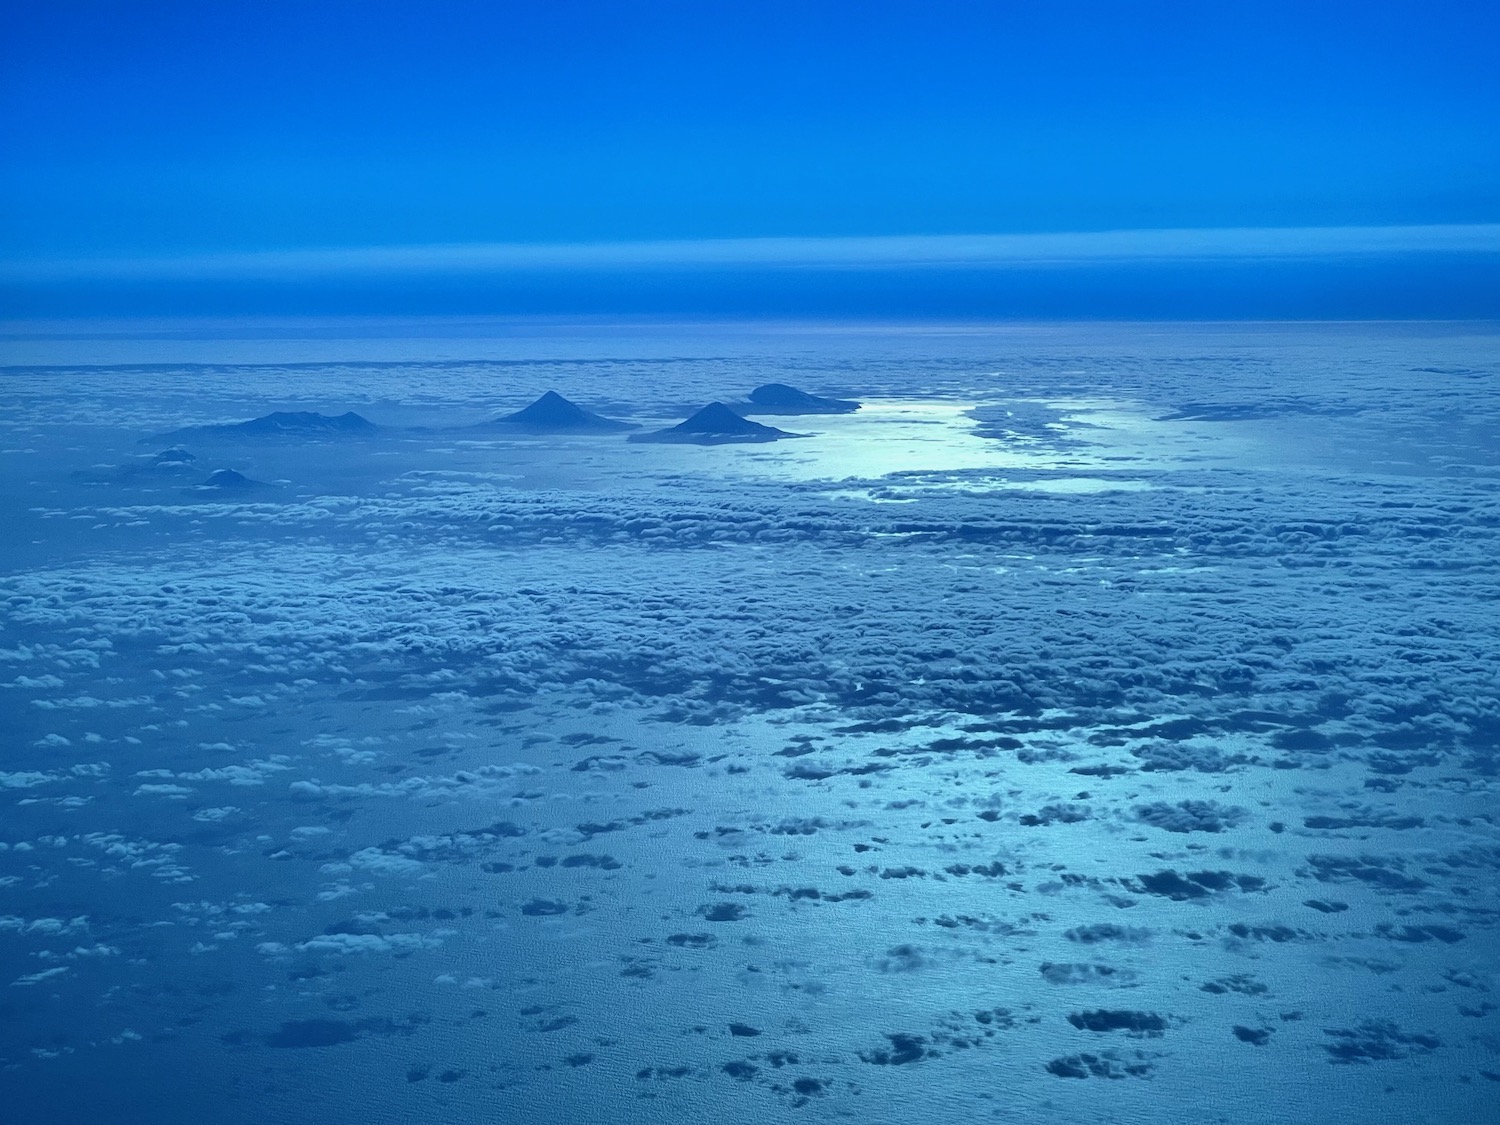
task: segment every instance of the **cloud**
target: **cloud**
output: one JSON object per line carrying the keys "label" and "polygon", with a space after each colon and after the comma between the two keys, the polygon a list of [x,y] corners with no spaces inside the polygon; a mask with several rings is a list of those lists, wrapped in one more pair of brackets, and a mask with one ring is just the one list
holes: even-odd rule
{"label": "cloud", "polygon": [[[439,947],[442,943],[443,930],[431,935],[412,933],[372,934],[338,933],[319,935],[297,944],[296,948],[302,952],[345,955],[392,952],[406,953]],[[271,943],[263,943],[262,952],[281,952]]]}
{"label": "cloud", "polygon": [[1379,226],[1153,229],[1041,233],[846,237],[783,237],[571,243],[470,243],[301,249],[156,257],[14,261],[0,266],[0,283],[16,284],[112,280],[281,280],[408,275],[460,275],[702,269],[815,269],[1000,268],[1161,261],[1339,258],[1417,254],[1500,254],[1500,223]]}
{"label": "cloud", "polygon": [[29,919],[13,915],[2,915],[0,919],[0,933],[9,932],[19,934],[39,934],[51,936],[85,933],[89,930],[88,917],[79,916],[68,919],[49,917]]}
{"label": "cloud", "polygon": [[[265,995],[264,1027],[299,1014],[275,1005],[399,1004],[440,978],[455,993],[436,1019],[538,1008],[513,1070],[555,1091],[572,1071],[531,1044],[607,1038],[610,1074],[663,1073],[661,1044],[698,1025],[727,1041],[731,1019],[765,1025],[764,1051],[797,1026],[760,1010],[775,990],[876,998],[827,1023],[815,1000],[792,1013],[833,1053],[916,1063],[895,1041],[932,1046],[913,1073],[951,1076],[918,1095],[948,1096],[965,1069],[956,1046],[1013,1034],[1022,1066],[1042,1084],[1086,1067],[1071,1045],[1032,1051],[1038,1036],[1130,1035],[1129,1028],[1069,1026],[1052,989],[1078,989],[1075,1015],[1150,1010],[1205,1030],[1206,1058],[1256,1009],[1306,1014],[1268,1047],[1324,1058],[1319,1027],[1356,1059],[1418,1049],[1359,1021],[1391,1018],[1466,1044],[1490,980],[1431,997],[1437,947],[1478,964],[1489,933],[1472,889],[1500,864],[1485,816],[1495,781],[1459,764],[1494,747],[1493,591],[1500,517],[1491,467],[1493,340],[1464,329],[1381,329],[1390,361],[1357,363],[1344,325],[1281,351],[1284,328],[1235,329],[1255,344],[1231,355],[1222,335],[1121,335],[1107,352],[1068,328],[1044,349],[1031,331],[984,334],[967,353],[886,332],[879,363],[861,361],[852,331],[821,359],[809,333],[786,344],[825,388],[968,401],[991,394],[997,452],[1040,441],[1073,412],[1023,406],[1032,385],[1150,402],[1098,423],[1215,455],[1256,433],[1283,441],[1163,470],[1122,444],[1120,468],[1154,485],[1134,493],[983,492],[985,471],[936,470],[833,486],[675,460],[587,488],[529,483],[503,471],[542,455],[541,445],[427,453],[445,434],[395,438],[411,456],[374,465],[364,482],[304,466],[306,487],[342,495],[267,506],[140,505],[90,489],[54,520],[77,518],[89,553],[5,577],[7,666],[66,684],[9,690],[19,724],[9,801],[76,790],[100,795],[92,810],[24,810],[37,839],[0,844],[0,869],[26,877],[0,941],[19,973],[72,964],[81,988],[127,983],[103,1030],[212,1009],[180,1032],[251,1046],[243,997]],[[218,396],[363,395],[469,412],[536,379],[566,379],[645,412],[749,382],[774,363],[716,357],[670,363],[351,365],[328,375],[266,366],[249,378],[194,378],[194,410],[219,410]],[[944,1015],[956,998],[914,988],[896,1026],[874,971],[979,975],[1004,962],[1015,1029],[990,1009]],[[1465,470],[1283,466],[1291,442],[1309,433],[1453,456]],[[77,375],[95,422],[175,411],[176,369]],[[414,1060],[480,1074],[493,1034],[449,1036]],[[119,798],[142,784],[195,786],[202,801],[242,799],[243,810],[160,800],[123,814]],[[150,710],[35,709],[22,691],[99,699],[151,694]],[[130,909],[96,910],[87,937],[46,933],[88,904],[91,879]],[[1184,1080],[1274,1087],[1277,1066],[1200,1068]],[[91,724],[109,733],[111,772],[68,774]],[[48,434],[65,379],[44,375],[23,425]],[[26,1026],[83,1040],[73,1008],[36,1005]],[[266,716],[232,719],[201,706],[255,694],[273,700]],[[471,973],[492,973],[500,994],[477,1009],[456,995]],[[195,979],[236,981],[239,991],[168,988],[191,948]],[[1134,986],[1152,1001],[1110,1004],[1087,990]],[[789,1083],[799,1064],[760,1057],[762,1080]],[[79,663],[71,641],[113,640]],[[601,697],[619,708],[605,720],[586,712]]]}
{"label": "cloud", "polygon": [[153,783],[139,785],[135,791],[136,796],[159,796],[177,799],[185,798],[193,793],[192,788],[171,784],[157,784]]}

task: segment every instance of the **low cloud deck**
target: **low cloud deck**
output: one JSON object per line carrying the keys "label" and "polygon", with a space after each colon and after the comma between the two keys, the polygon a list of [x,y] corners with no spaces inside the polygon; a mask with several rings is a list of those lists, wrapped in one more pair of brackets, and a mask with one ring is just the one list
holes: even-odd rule
{"label": "low cloud deck", "polygon": [[[1494,334],[1450,327],[1085,327],[933,331],[698,330],[350,343],[352,361],[292,367],[288,341],[194,341],[215,365],[7,369],[0,498],[8,528],[0,657],[7,753],[0,769],[0,1091],[17,1120],[46,1123],[119,1121],[812,1121],[1481,1121],[1500,1095],[1496,798],[1500,415]],[[790,421],[803,441],[706,449],[475,429],[552,389],[652,430],[772,378],[866,406],[857,414]],[[358,441],[194,443],[175,471],[123,471],[157,454],[141,437],[276,410],[359,414],[380,427]],[[226,469],[269,487],[204,491],[193,484]]]}

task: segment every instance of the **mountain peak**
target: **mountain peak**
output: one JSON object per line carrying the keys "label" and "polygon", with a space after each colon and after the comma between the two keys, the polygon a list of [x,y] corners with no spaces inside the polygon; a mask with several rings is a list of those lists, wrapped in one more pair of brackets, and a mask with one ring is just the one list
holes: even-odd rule
{"label": "mountain peak", "polygon": [[226,428],[249,433],[327,433],[331,432],[358,433],[370,432],[376,429],[375,425],[352,410],[336,416],[306,411],[277,411],[250,421],[231,426]]}
{"label": "mountain peak", "polygon": [[486,425],[513,427],[534,432],[608,432],[634,428],[634,424],[609,419],[580,407],[555,391],[549,390],[532,403],[519,411],[496,419]]}
{"label": "mountain peak", "polygon": [[200,487],[207,488],[235,490],[256,489],[267,487],[264,482],[258,481],[247,477],[235,470],[226,467],[213,471]]}
{"label": "mountain peak", "polygon": [[173,431],[164,436],[169,438],[240,437],[336,437],[374,434],[378,427],[357,413],[350,411],[334,416],[308,411],[276,411],[244,422],[192,426]]}
{"label": "mountain peak", "polygon": [[721,402],[715,401],[705,406],[674,428],[678,431],[694,433],[752,434],[773,429],[761,424],[748,420]]}
{"label": "mountain peak", "polygon": [[746,408],[749,413],[784,414],[837,414],[852,413],[860,409],[861,404],[856,401],[816,396],[782,383],[770,383],[755,388],[749,395],[750,406]]}
{"label": "mountain peak", "polygon": [[677,426],[647,434],[634,436],[630,440],[671,443],[717,444],[735,442],[768,442],[785,438],[802,436],[764,425],[745,418],[723,403],[716,401],[703,407]]}

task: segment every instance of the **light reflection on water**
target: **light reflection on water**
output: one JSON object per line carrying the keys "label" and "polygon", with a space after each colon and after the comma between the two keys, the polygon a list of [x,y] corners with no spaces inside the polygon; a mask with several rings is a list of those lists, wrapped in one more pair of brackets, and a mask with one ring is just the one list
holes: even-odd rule
{"label": "light reflection on water", "polygon": [[697,456],[706,462],[712,456],[718,470],[792,481],[840,481],[900,478],[874,496],[860,490],[835,494],[895,502],[904,496],[892,488],[957,489],[976,492],[1016,490],[1068,494],[1147,490],[1151,482],[1115,473],[1156,471],[1194,465],[1245,463],[1252,455],[1253,443],[1222,424],[1158,421],[1133,404],[1102,400],[1079,400],[1038,404],[1059,411],[1061,422],[1048,426],[1046,435],[1005,430],[1003,422],[981,424],[973,415],[979,403],[905,399],[869,401],[857,414],[768,420],[810,439],[734,448],[738,457],[723,457],[724,446]]}

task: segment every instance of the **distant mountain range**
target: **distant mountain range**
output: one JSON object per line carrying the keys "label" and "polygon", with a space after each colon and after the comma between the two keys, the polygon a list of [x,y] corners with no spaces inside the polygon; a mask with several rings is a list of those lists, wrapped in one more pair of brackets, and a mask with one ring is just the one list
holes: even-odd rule
{"label": "distant mountain range", "polygon": [[[630,437],[632,441],[701,444],[764,442],[803,436],[751,421],[743,415],[757,413],[782,415],[847,414],[860,410],[860,402],[812,395],[785,384],[771,382],[751,391],[748,402],[733,407],[714,401],[675,427]],[[324,439],[372,436],[382,428],[352,410],[336,416],[310,411],[276,411],[247,421],[184,427],[147,440],[200,438],[241,439],[280,438]],[[480,424],[476,428],[522,434],[608,434],[639,429],[638,424],[605,417],[580,406],[551,389],[524,408]]]}

